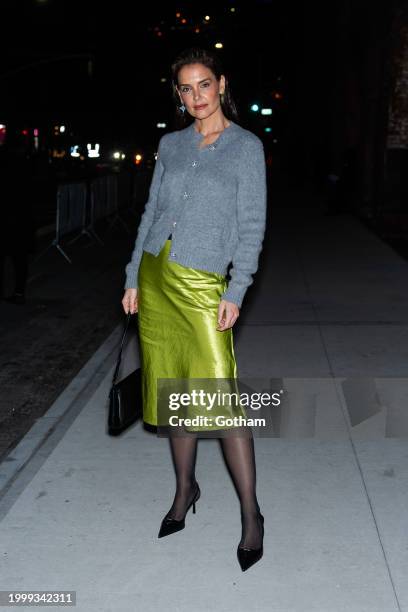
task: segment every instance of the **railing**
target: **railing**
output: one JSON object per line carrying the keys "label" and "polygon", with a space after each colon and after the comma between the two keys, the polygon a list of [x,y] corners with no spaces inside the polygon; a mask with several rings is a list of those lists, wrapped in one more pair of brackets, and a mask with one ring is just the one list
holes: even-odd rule
{"label": "railing", "polygon": [[108,232],[117,223],[121,224],[126,233],[131,233],[122,215],[126,211],[133,213],[132,208],[136,197],[134,185],[135,181],[131,185],[129,181],[131,177],[125,174],[115,175],[109,174],[89,180],[62,183],[58,185],[56,197],[55,230],[53,241],[36,257],[36,261],[54,246],[71,264],[73,262],[62,246],[62,240],[68,236],[73,236],[66,244],[71,244],[84,235],[91,240],[96,240],[102,245],[104,244],[96,230],[96,224],[103,219],[108,222]]}

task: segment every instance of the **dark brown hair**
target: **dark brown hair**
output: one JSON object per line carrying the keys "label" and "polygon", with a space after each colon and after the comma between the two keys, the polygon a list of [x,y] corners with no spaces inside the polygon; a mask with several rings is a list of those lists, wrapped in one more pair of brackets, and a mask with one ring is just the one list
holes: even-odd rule
{"label": "dark brown hair", "polygon": [[181,52],[176,58],[171,66],[171,70],[173,97],[175,104],[175,127],[180,129],[192,123],[192,117],[185,109],[184,113],[179,110],[180,104],[180,98],[175,87],[178,85],[178,76],[179,72],[183,66],[195,63],[200,63],[210,69],[219,82],[221,75],[224,75],[225,81],[225,87],[224,94],[221,99],[221,108],[226,118],[235,121],[239,120],[237,109],[231,93],[231,89],[228,77],[225,73],[221,60],[216,53],[202,47],[190,47]]}

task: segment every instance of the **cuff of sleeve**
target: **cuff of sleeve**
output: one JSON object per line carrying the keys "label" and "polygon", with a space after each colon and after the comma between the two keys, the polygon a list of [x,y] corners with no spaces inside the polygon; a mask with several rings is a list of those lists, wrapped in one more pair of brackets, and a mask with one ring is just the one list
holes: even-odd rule
{"label": "cuff of sleeve", "polygon": [[126,277],[126,281],[124,287],[124,289],[133,288],[137,288],[137,281],[138,283],[137,275],[137,271],[136,273],[130,272],[128,272]]}
{"label": "cuff of sleeve", "polygon": [[126,276],[125,285],[124,289],[131,288],[137,288],[138,284],[138,275],[141,259],[141,254],[134,252],[132,256],[132,260],[126,265],[125,270],[125,278]]}
{"label": "cuff of sleeve", "polygon": [[240,288],[234,287],[232,283],[230,283],[226,291],[222,294],[221,299],[234,303],[241,309],[242,304],[247,288]]}

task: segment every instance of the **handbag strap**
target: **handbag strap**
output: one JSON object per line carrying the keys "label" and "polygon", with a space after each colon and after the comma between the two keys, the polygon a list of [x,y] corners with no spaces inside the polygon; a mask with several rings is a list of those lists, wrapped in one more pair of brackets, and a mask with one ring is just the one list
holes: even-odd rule
{"label": "handbag strap", "polygon": [[124,331],[122,336],[120,349],[119,353],[115,370],[112,381],[112,384],[115,384],[119,369],[121,361],[122,356],[122,352],[124,344],[125,337],[127,332],[131,316],[130,310],[127,314],[127,319]]}

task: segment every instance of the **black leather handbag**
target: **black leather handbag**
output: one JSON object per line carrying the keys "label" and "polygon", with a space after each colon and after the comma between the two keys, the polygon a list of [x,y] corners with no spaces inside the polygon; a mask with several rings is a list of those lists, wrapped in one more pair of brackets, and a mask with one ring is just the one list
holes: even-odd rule
{"label": "black leather handbag", "polygon": [[139,367],[123,379],[117,382],[117,378],[122,356],[122,352],[131,317],[130,311],[127,315],[127,319],[121,342],[119,354],[109,394],[108,434],[114,436],[121,434],[126,429],[140,418],[142,418],[143,413],[142,404],[141,375],[141,368]]}

